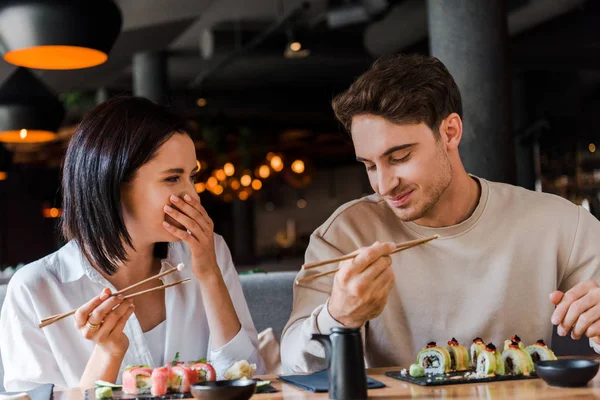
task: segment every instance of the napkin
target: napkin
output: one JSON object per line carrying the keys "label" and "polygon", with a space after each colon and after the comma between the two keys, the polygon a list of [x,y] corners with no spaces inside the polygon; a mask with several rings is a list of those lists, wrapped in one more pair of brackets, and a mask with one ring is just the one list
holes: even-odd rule
{"label": "napkin", "polygon": [[[305,375],[292,375],[282,376],[278,377],[285,382],[313,392],[327,392],[329,387],[328,376],[328,370],[324,370],[316,373]],[[386,386],[382,383],[367,376],[367,389],[373,389],[382,388]]]}
{"label": "napkin", "polygon": [[14,392],[1,392],[0,397],[11,395],[15,395],[17,394],[24,393],[28,394],[31,400],[50,400],[52,399],[54,384],[43,384],[34,389],[26,391]]}

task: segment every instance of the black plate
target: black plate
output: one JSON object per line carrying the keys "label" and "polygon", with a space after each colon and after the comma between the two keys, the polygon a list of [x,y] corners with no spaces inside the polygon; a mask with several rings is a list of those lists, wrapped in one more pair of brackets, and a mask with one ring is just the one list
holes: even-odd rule
{"label": "black plate", "polygon": [[[150,399],[158,400],[181,399],[194,398],[190,392],[184,393],[171,393],[161,396],[154,396],[150,394],[133,395],[124,393],[120,390],[113,390],[113,395],[112,399],[117,400],[133,400],[137,399],[144,400],[152,400]],[[271,393],[275,393],[278,391],[273,386],[269,384],[257,390],[256,394]],[[95,388],[93,389],[89,389],[85,391],[85,400],[95,400]],[[256,378],[253,380],[261,381],[261,379]]]}
{"label": "black plate", "polygon": [[537,379],[538,377],[534,372],[530,376],[500,375],[491,377],[475,378],[464,378],[465,373],[474,371],[452,372],[447,375],[436,375],[420,377],[416,378],[409,375],[402,375],[400,371],[394,371],[392,372],[386,372],[385,375],[396,379],[423,386],[435,386],[461,384],[480,383],[517,380]]}

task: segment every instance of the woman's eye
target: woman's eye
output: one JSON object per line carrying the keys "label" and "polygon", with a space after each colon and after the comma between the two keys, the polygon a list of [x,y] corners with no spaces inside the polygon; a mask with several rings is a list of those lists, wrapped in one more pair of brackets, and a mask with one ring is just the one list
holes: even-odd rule
{"label": "woman's eye", "polygon": [[174,183],[178,182],[179,178],[179,176],[171,176],[173,177],[169,177],[164,180],[168,182]]}
{"label": "woman's eye", "polygon": [[190,181],[193,183],[195,183],[196,179],[197,174],[196,176],[196,174],[190,176]]}
{"label": "woman's eye", "polygon": [[371,166],[366,166],[367,171],[373,171],[377,168],[376,167],[375,165],[369,165]]}

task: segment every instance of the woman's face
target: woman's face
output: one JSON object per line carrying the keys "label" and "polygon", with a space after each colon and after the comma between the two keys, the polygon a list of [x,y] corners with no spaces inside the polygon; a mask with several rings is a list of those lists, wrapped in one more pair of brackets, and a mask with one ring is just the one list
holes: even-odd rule
{"label": "woman's face", "polygon": [[187,134],[176,133],[159,148],[153,159],[140,167],[132,181],[124,185],[121,191],[122,212],[126,227],[136,247],[143,246],[159,242],[172,242],[180,240],[167,232],[162,224],[165,220],[176,227],[184,229],[181,225],[164,213],[164,205],[174,206],[169,199],[171,195],[182,197],[187,194],[193,198],[198,197],[194,185],[194,176],[198,171],[194,143]]}

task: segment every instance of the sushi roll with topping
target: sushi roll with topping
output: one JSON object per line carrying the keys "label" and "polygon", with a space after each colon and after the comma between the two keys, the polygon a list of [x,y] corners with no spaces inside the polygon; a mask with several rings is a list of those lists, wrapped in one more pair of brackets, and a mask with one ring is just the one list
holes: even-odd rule
{"label": "sushi roll with topping", "polygon": [[533,345],[526,347],[526,351],[531,357],[533,362],[549,360],[556,360],[557,358],[554,353],[545,343],[541,338]]}
{"label": "sushi roll with topping", "polygon": [[480,353],[477,358],[476,370],[477,376],[485,376],[497,374],[496,373],[498,369],[497,351],[495,346],[493,343],[489,343],[486,347],[485,350]]}
{"label": "sushi roll with topping", "polygon": [[152,383],[151,394],[154,396],[161,396],[166,394],[168,390],[169,386],[169,380],[171,373],[170,369],[167,367],[153,369],[151,377]]}
{"label": "sushi roll with topping", "polygon": [[504,350],[505,350],[509,349],[511,344],[514,342],[518,344],[519,348],[523,349],[524,351],[525,347],[525,346],[521,339],[518,335],[513,335],[510,340],[505,340],[504,345]]}
{"label": "sushi roll with topping", "polygon": [[529,376],[533,370],[534,366],[531,358],[527,352],[521,348],[517,342],[513,341],[509,346],[508,349],[503,352],[502,357],[504,362],[505,372],[507,374]]}
{"label": "sushi roll with topping", "polygon": [[142,366],[134,366],[124,370],[122,375],[123,391],[128,394],[145,394],[150,393],[152,385],[152,369]]}
{"label": "sushi roll with topping", "polygon": [[469,354],[467,350],[464,346],[460,346],[457,340],[453,337],[448,343],[446,349],[450,355],[450,367],[451,371],[463,371],[469,368]]}
{"label": "sushi roll with topping", "polygon": [[198,376],[197,372],[186,366],[182,365],[176,365],[170,369],[169,388],[178,393],[186,393],[190,391],[190,386],[198,382]]}
{"label": "sushi roll with topping", "polygon": [[450,355],[447,350],[439,346],[434,342],[430,342],[424,349],[420,351],[417,357],[417,364],[421,365],[427,374],[441,374],[450,372]]}
{"label": "sushi roll with topping", "polygon": [[470,363],[472,367],[476,367],[479,354],[484,351],[485,351],[486,345],[482,339],[483,338],[477,337],[473,340],[473,342],[470,348]]}
{"label": "sushi roll with topping", "polygon": [[195,362],[191,363],[189,367],[198,374],[198,382],[212,381],[216,381],[216,372],[212,365],[204,360],[202,360]]}

